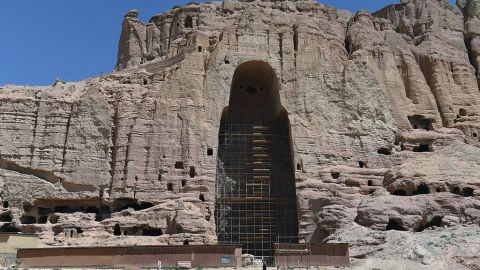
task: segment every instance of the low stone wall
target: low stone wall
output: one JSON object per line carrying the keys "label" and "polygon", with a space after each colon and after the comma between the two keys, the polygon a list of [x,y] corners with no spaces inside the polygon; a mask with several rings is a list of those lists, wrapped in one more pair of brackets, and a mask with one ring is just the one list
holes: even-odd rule
{"label": "low stone wall", "polygon": [[350,265],[348,244],[337,243],[327,244],[275,244],[275,264],[277,268],[288,268],[319,266],[349,267]]}

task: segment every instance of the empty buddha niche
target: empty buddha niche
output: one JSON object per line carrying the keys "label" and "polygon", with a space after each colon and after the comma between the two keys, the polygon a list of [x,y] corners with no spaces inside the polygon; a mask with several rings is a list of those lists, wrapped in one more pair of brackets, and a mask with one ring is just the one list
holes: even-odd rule
{"label": "empty buddha niche", "polygon": [[298,221],[291,138],[288,114],[280,103],[279,84],[273,68],[263,61],[251,61],[241,64],[235,71],[231,87],[229,106],[224,108],[221,119],[217,165],[216,224],[219,242],[226,244],[243,244],[244,252],[261,257],[269,264],[273,264],[273,243],[280,242],[298,243]]}

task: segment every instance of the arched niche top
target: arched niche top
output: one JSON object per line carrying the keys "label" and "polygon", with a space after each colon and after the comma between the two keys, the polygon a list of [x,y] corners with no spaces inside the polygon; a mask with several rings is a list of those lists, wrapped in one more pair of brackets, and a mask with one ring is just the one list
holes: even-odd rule
{"label": "arched niche top", "polygon": [[253,60],[240,64],[236,69],[233,76],[230,93],[229,108],[229,113],[227,119],[228,122],[245,123],[270,123],[275,121],[282,109],[280,102],[279,91],[279,84],[278,79],[274,70],[269,64],[263,61]]}

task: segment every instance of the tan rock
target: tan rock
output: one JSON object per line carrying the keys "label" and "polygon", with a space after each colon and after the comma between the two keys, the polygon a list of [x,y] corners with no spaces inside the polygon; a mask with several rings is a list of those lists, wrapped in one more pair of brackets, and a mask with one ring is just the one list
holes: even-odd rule
{"label": "tan rock", "polygon": [[[130,11],[123,20],[116,71],[77,83],[57,83],[50,87],[4,86],[0,91],[0,192],[4,206],[0,213],[4,225],[21,231],[39,233],[42,246],[197,244],[216,244],[215,215],[218,139],[222,113],[229,102],[233,74],[240,64],[253,60],[273,70],[281,106],[287,111],[290,124],[298,215],[300,241],[338,241],[350,243],[355,267],[360,269],[385,268],[393,264],[404,264],[412,267],[444,269],[448,266],[478,268],[480,207],[480,93],[478,85],[478,18],[477,1],[468,0],[453,8],[446,1],[426,0],[408,0],[371,14],[361,11],[353,14],[310,1],[226,1],[222,2],[192,3],[152,17],[148,24],[139,21],[137,12]],[[462,235],[449,242],[442,238],[443,233],[450,239],[457,229]],[[442,244],[434,247],[428,243],[430,237]]]}

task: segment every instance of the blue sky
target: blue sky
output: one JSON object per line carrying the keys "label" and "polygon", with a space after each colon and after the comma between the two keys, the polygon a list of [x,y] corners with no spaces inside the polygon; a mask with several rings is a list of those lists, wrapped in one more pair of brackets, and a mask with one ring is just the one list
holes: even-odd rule
{"label": "blue sky", "polygon": [[[113,69],[116,63],[117,49],[123,15],[130,9],[139,9],[141,21],[147,21],[153,15],[170,9],[174,6],[191,2],[192,0],[45,0],[0,0],[0,9],[2,13],[0,20],[0,85],[8,84],[31,85],[50,85],[57,77],[66,81],[77,81],[109,72]],[[360,9],[377,10],[389,4],[401,2],[399,0],[321,0],[319,2],[340,8],[355,11]]]}

